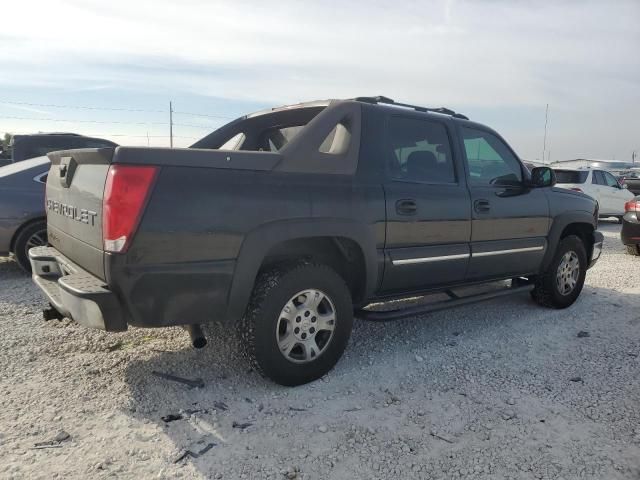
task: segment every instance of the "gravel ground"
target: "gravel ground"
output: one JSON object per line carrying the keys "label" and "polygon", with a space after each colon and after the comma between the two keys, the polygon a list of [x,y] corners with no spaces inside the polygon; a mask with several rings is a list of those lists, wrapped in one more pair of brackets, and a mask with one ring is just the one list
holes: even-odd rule
{"label": "gravel ground", "polygon": [[[356,322],[350,345],[339,365],[324,379],[298,388],[284,388],[260,379],[238,356],[230,336],[212,326],[209,347],[198,352],[189,348],[187,334],[179,329],[139,330],[114,335],[88,330],[66,320],[45,322],[40,317],[43,300],[31,282],[11,261],[0,262],[0,478],[141,478],[310,479],[549,478],[640,479],[640,259],[625,254],[619,240],[619,225],[604,222],[605,251],[598,265],[588,273],[583,295],[572,308],[560,312],[537,307],[525,294],[387,324]],[[194,388],[154,376],[153,370],[204,381],[204,388]],[[172,414],[183,418],[167,423],[160,418]]]}

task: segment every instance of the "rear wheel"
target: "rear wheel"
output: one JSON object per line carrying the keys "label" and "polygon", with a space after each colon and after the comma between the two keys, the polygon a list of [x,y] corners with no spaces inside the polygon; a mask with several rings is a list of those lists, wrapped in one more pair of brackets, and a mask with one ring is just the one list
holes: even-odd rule
{"label": "rear wheel", "polygon": [[626,245],[627,252],[632,255],[639,256],[640,256],[640,245],[636,245]]}
{"label": "rear wheel", "polygon": [[14,245],[14,254],[17,261],[22,268],[27,272],[31,272],[31,267],[28,255],[29,249],[34,247],[47,245],[47,226],[46,221],[38,221],[24,227],[17,235]]}
{"label": "rear wheel", "polygon": [[328,266],[317,264],[298,264],[293,266],[274,268],[261,275],[257,282],[249,305],[240,325],[240,335],[243,348],[254,368],[263,375],[282,385],[293,386],[310,382],[326,374],[337,362],[345,349],[351,332],[353,317],[353,307],[350,293],[343,279]]}
{"label": "rear wheel", "polygon": [[580,294],[584,284],[587,266],[587,257],[585,248],[581,239],[573,234],[561,240],[551,263],[546,271],[536,279],[534,289],[531,293],[532,298],[541,305],[554,308],[565,308],[573,304]]}

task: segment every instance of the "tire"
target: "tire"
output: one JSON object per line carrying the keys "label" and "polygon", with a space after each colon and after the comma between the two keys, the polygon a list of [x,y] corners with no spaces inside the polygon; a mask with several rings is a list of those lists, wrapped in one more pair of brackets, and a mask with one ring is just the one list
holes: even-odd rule
{"label": "tire", "polygon": [[[279,384],[287,386],[301,385],[320,378],[333,368],[342,355],[350,337],[353,320],[353,306],[350,292],[342,277],[326,265],[308,263],[276,267],[260,275],[255,285],[253,293],[245,314],[239,325],[239,333],[242,349],[255,370]],[[313,302],[319,302],[314,310]],[[333,310],[333,322],[331,322],[331,310]]]}
{"label": "tire", "polygon": [[636,256],[640,256],[640,245],[636,245],[626,245],[627,252],[632,255]]}
{"label": "tire", "polygon": [[13,252],[16,260],[21,267],[27,272],[31,272],[31,266],[28,255],[28,250],[33,247],[38,246],[43,246],[47,245],[47,225],[46,221],[43,220],[30,223],[19,232],[15,240]]}
{"label": "tire", "polygon": [[[581,293],[585,279],[587,267],[587,257],[586,250],[582,241],[578,236],[570,235],[561,240],[547,271],[535,279],[535,288],[531,293],[532,298],[539,304],[547,307],[559,309],[566,308],[573,304]],[[575,274],[570,265],[577,265],[578,270]]]}

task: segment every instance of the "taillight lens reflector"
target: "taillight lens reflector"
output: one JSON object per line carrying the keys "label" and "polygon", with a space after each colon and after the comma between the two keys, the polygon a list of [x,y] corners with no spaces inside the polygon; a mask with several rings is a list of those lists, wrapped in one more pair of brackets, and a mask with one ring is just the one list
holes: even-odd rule
{"label": "taillight lens reflector", "polygon": [[150,191],[158,172],[158,167],[149,166],[120,165],[116,164],[110,167],[108,171],[103,200],[103,242],[105,251],[119,253],[126,252],[138,226],[142,214]]}
{"label": "taillight lens reflector", "polygon": [[640,212],[640,200],[634,199],[625,203],[625,212]]}

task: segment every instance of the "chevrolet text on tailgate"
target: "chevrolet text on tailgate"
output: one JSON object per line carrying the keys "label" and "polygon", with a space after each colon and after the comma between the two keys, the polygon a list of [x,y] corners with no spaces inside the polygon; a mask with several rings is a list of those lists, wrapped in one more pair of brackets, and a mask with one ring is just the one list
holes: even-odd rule
{"label": "chevrolet text on tailgate", "polygon": [[[363,97],[354,99],[311,102],[254,113],[231,122],[186,149],[122,147],[51,152],[47,192],[49,246],[33,248],[29,253],[34,279],[52,306],[44,312],[47,317],[69,317],[81,324],[110,331],[124,331],[131,325],[141,327],[185,326],[197,348],[207,343],[200,326],[215,320],[237,331],[248,358],[257,370],[282,385],[298,385],[321,377],[335,365],[348,343],[354,317],[384,321],[528,290],[537,303],[552,308],[568,308],[581,293],[587,269],[597,261],[602,247],[602,234],[596,230],[598,213],[595,201],[583,194],[554,187],[555,173],[545,166],[528,171],[508,144],[494,131],[446,108],[433,109],[397,103],[385,97]],[[443,292],[451,299],[382,312],[369,305],[387,300]],[[483,288],[462,288],[483,283]]]}

